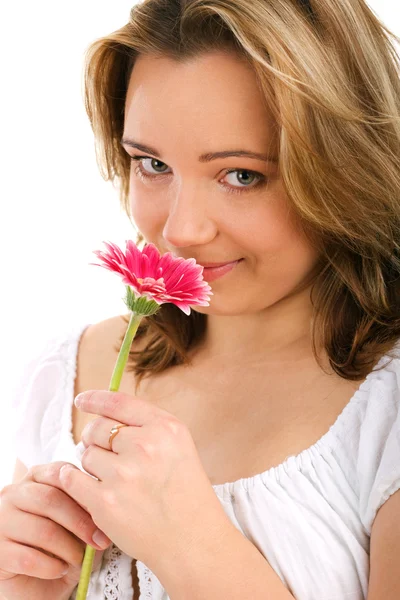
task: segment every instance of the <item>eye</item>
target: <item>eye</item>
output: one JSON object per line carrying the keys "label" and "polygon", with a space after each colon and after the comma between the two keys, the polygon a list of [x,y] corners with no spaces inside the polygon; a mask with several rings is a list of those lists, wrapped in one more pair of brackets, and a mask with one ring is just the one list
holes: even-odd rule
{"label": "eye", "polygon": [[[244,181],[245,185],[244,188],[233,186],[224,186],[229,193],[240,193],[243,191],[247,191],[246,188],[250,190],[257,188],[265,182],[266,178],[263,174],[253,171],[246,169],[231,169],[227,171],[226,175],[235,174],[233,181],[238,181],[243,184],[241,178],[244,173]],[[255,186],[250,184],[256,181]],[[247,181],[250,177],[250,183]]]}
{"label": "eye", "polygon": [[[267,177],[260,173],[246,169],[230,169],[226,171],[226,176],[235,173],[234,181],[245,184],[244,186],[240,186],[221,184],[227,191],[229,193],[241,193],[253,190],[263,185],[267,182]],[[160,171],[160,164],[168,168],[166,164],[159,160],[151,157],[139,156],[131,156],[132,163],[137,163],[134,170],[135,174],[144,181],[159,178],[166,173],[162,166]],[[155,173],[150,173],[146,170],[143,169],[144,161],[150,161],[151,168],[155,168]],[[250,185],[255,181],[256,181],[255,185]]]}
{"label": "eye", "polygon": [[[132,156],[131,160],[138,163],[135,172],[144,175],[144,177],[149,176],[150,178],[154,175],[163,174],[166,172],[162,170],[158,170],[160,164],[166,166],[166,164],[159,160],[154,158],[149,157],[137,156]],[[150,173],[146,170],[143,170],[143,165],[144,161],[150,161],[150,167],[156,169],[156,173]],[[159,164],[153,167],[153,163],[157,163]]]}

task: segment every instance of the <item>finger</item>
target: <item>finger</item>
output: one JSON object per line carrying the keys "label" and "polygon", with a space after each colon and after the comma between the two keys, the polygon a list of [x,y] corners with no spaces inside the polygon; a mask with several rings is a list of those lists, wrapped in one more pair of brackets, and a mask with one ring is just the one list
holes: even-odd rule
{"label": "finger", "polygon": [[[60,470],[64,465],[71,464],[64,461],[56,461],[51,463],[35,465],[30,468],[24,478],[24,479],[53,486],[61,490],[65,493],[64,487],[61,482],[60,477]],[[87,506],[81,504],[81,507],[88,512]]]}
{"label": "finger", "polygon": [[[99,417],[95,419],[92,419],[84,428],[81,435],[81,439],[84,446],[87,448],[92,445],[117,453],[115,445],[116,440],[113,440],[112,450],[109,444],[109,440],[111,429],[117,425],[121,425],[121,423],[106,417]],[[120,431],[117,433],[120,435]]]}
{"label": "finger", "polygon": [[81,460],[83,468],[89,473],[98,479],[101,483],[105,481],[109,482],[115,480],[117,471],[118,471],[117,465],[121,465],[121,459],[117,454],[91,444],[84,452]]}
{"label": "finger", "polygon": [[84,545],[57,523],[48,518],[43,517],[36,515],[14,508],[10,514],[11,517],[8,522],[3,524],[2,529],[2,534],[9,540],[27,546],[33,547],[46,554],[50,554],[63,561],[74,566],[78,566],[82,563],[84,552]]}
{"label": "finger", "polygon": [[41,579],[47,579],[51,580],[63,577],[69,565],[60,559],[50,557],[36,548],[25,546],[9,540],[4,540],[0,548],[0,559],[2,566],[2,570],[0,574],[0,579],[4,587],[4,579],[11,581],[9,574],[13,573]]}
{"label": "finger", "polygon": [[105,546],[100,546],[92,541],[93,535],[98,528],[94,522],[90,514],[80,506],[67,494],[63,491],[52,486],[38,483],[33,481],[26,482],[23,490],[19,487],[14,485],[8,486],[3,490],[2,502],[7,503],[19,510],[36,515],[47,518],[58,524],[73,535],[82,543],[92,545],[104,550]]}
{"label": "finger", "polygon": [[62,486],[66,493],[72,497],[79,504],[87,507],[90,514],[94,512],[99,495],[101,492],[101,482],[95,479],[74,466],[73,465],[67,464],[62,467],[60,471],[60,481]]}
{"label": "finger", "polygon": [[33,482],[46,484],[57,488],[63,490],[59,476],[61,467],[65,465],[70,463],[63,461],[56,461],[51,463],[35,465],[30,467],[24,478]]}
{"label": "finger", "polygon": [[[75,400],[77,407],[84,412],[96,414],[110,418],[129,425],[142,426],[154,419],[154,417],[164,415],[172,416],[171,414],[147,401],[137,397],[119,392],[113,392],[102,390],[90,390],[78,395]],[[79,404],[76,402],[80,400]]]}

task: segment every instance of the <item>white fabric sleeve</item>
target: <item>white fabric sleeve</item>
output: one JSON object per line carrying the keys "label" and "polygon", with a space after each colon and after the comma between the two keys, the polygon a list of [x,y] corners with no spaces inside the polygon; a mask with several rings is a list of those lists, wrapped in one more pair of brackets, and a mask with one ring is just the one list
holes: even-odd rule
{"label": "white fabric sleeve", "polygon": [[400,489],[400,359],[394,359],[389,367],[377,377],[371,389],[371,397],[366,407],[364,417],[361,422],[358,455],[358,477],[360,488],[360,514],[362,522],[367,532],[371,535],[372,525],[378,511],[391,495]]}
{"label": "white fabric sleeve", "polygon": [[41,464],[45,462],[43,454],[41,429],[46,409],[55,394],[60,393],[59,371],[57,367],[57,351],[63,341],[63,336],[58,335],[43,341],[33,356],[23,364],[17,383],[13,390],[11,406],[13,420],[11,437],[14,455],[28,468],[36,464]]}

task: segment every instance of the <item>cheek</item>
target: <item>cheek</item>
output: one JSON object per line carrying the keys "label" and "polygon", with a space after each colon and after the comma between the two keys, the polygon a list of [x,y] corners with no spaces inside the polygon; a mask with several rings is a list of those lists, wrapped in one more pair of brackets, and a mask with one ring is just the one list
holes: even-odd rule
{"label": "cheek", "polygon": [[317,250],[313,248],[301,229],[297,218],[289,209],[287,202],[281,197],[278,202],[270,203],[254,218],[254,214],[247,222],[245,229],[252,232],[251,236],[247,235],[246,245],[252,255],[258,259],[256,268],[258,272],[273,278],[277,284],[296,284],[309,274],[318,261],[319,255]]}
{"label": "cheek", "polygon": [[157,204],[157,198],[156,194],[152,195],[148,190],[143,190],[143,188],[140,184],[131,182],[129,194],[129,198],[130,210],[132,218],[139,230],[147,237],[146,233],[149,233],[159,227],[163,220],[162,207],[159,202]]}
{"label": "cheek", "polygon": [[261,257],[263,255],[268,256],[280,253],[288,244],[293,242],[293,228],[290,222],[287,210],[284,210],[280,201],[276,198],[270,198],[264,205],[260,204],[256,210],[245,212],[238,221],[242,235],[244,245],[249,248],[250,252]]}

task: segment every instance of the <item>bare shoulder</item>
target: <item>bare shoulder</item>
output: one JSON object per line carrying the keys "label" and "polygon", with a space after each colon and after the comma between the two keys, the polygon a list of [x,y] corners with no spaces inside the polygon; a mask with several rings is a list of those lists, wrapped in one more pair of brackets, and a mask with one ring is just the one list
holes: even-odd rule
{"label": "bare shoulder", "polygon": [[126,325],[122,315],[118,315],[91,325],[83,332],[79,344],[77,360],[77,380],[85,376],[90,377],[94,370],[98,376],[102,373],[112,359],[118,357],[118,352],[114,349],[126,329]]}
{"label": "bare shoulder", "polygon": [[[74,397],[79,393],[89,389],[101,389],[108,390],[113,370],[119,353],[120,341],[127,329],[126,319],[130,315],[117,315],[90,325],[83,333],[79,342],[76,363],[76,375],[74,389]],[[73,436],[76,444],[80,440],[82,431],[86,424],[96,416],[78,411],[72,403],[72,410]],[[124,371],[119,390],[134,394],[134,374]],[[133,342],[139,350],[144,341],[141,339]]]}

